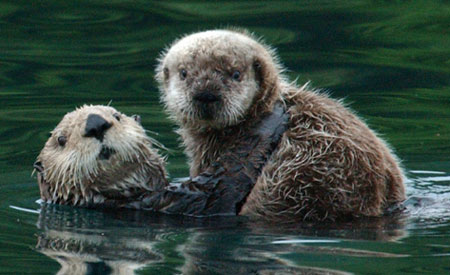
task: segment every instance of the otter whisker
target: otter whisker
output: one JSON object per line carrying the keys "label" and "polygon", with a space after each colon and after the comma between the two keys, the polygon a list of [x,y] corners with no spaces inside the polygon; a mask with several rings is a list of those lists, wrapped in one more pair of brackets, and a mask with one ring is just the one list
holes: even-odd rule
{"label": "otter whisker", "polygon": [[[325,92],[310,88],[309,82],[298,88],[296,81],[290,82],[285,74],[286,70],[281,64],[275,50],[245,32],[229,30],[212,30],[189,35],[174,42],[172,46],[163,52],[158,61],[156,76],[161,92],[161,99],[169,115],[180,127],[178,131],[181,136],[191,163],[191,176],[195,176],[208,167],[235,142],[242,140],[241,132],[262,120],[265,114],[274,110],[274,106],[279,104],[287,111],[288,129],[265,166],[245,204],[241,213],[258,217],[266,217],[276,219],[291,216],[299,219],[333,220],[346,215],[355,216],[380,216],[387,205],[386,201],[402,201],[406,196],[398,161],[384,141],[380,138],[340,100],[331,99]],[[180,67],[189,68],[186,76],[180,77],[179,73]],[[234,71],[231,75],[225,74],[231,67]],[[196,55],[195,61],[191,58],[193,51]]]}
{"label": "otter whisker", "polygon": [[[105,194],[113,196],[109,200],[120,200],[124,197],[134,196],[152,188],[147,185],[167,185],[164,167],[164,160],[152,146],[152,142],[158,144],[156,140],[148,138],[142,126],[134,119],[118,113],[113,107],[85,105],[66,115],[54,130],[38,158],[46,169],[42,173],[49,188],[49,192],[41,192],[42,200],[75,205],[89,205],[104,202]],[[90,114],[95,114],[97,119],[91,126],[96,127],[96,123],[108,123],[107,127],[98,130],[106,131],[103,135],[103,142],[99,142],[98,138],[84,135],[86,122]],[[60,135],[65,135],[68,140],[62,149],[58,144],[57,137]],[[159,165],[158,169],[147,169],[146,166]],[[105,158],[98,157],[102,150],[103,145]],[[157,180],[148,181],[144,179],[157,177]],[[121,119],[119,124],[110,123],[119,120],[117,116]]]}

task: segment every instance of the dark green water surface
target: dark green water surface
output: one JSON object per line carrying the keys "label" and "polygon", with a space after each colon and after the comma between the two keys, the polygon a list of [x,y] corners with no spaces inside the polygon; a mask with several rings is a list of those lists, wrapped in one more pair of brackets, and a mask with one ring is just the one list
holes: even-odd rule
{"label": "dark green water surface", "polygon": [[[450,274],[450,3],[446,1],[211,1],[42,1],[2,0],[0,4],[0,273],[89,274],[178,274],[288,274],[292,273],[325,274]],[[33,162],[52,129],[66,113],[83,104],[109,104],[127,114],[140,113],[145,128],[153,131],[152,136],[170,148],[168,169],[172,177],[188,176],[188,168],[172,124],[162,110],[153,73],[158,54],[170,42],[186,33],[229,26],[244,27],[264,37],[267,43],[275,47],[291,78],[301,84],[311,80],[313,86],[323,88],[334,98],[342,98],[393,146],[407,171],[407,190],[410,197],[408,215],[343,224],[303,224],[299,227],[287,227],[261,223],[252,223],[240,218],[216,219],[194,219],[125,211],[107,212],[37,204],[39,194],[35,176],[31,176]]]}

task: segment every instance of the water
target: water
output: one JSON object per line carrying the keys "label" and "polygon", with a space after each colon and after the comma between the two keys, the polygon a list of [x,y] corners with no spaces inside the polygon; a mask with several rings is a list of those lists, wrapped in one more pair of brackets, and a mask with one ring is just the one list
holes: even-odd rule
{"label": "water", "polygon": [[[242,1],[203,2],[141,1],[15,1],[0,1],[0,273],[123,273],[156,274],[258,273],[262,274],[317,273],[345,274],[410,273],[450,274],[450,34],[450,5],[445,1],[289,1],[282,2]],[[59,206],[40,206],[34,202],[40,197],[35,177],[30,176],[33,162],[52,129],[64,114],[83,104],[110,104],[126,114],[141,114],[144,127],[157,133],[152,135],[170,149],[168,168],[172,177],[187,176],[188,169],[172,123],[168,121],[159,103],[153,72],[158,53],[174,39],[185,33],[225,26],[241,26],[265,37],[266,42],[276,47],[290,77],[300,84],[311,79],[313,86],[324,88],[332,97],[342,98],[393,145],[408,173],[409,214],[400,216],[361,221],[351,224],[305,224],[295,227],[280,227],[272,224],[252,223],[240,218],[216,219],[194,219],[135,212],[104,212]]]}

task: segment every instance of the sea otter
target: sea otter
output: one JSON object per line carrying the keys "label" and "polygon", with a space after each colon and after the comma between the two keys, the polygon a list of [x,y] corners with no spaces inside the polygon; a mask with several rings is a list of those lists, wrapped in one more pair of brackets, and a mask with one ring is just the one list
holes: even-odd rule
{"label": "sea otter", "polygon": [[146,192],[164,189],[167,184],[165,165],[165,161],[153,146],[154,141],[148,137],[140,124],[140,116],[129,117],[108,106],[96,106],[86,105],[67,114],[51,133],[50,137],[33,165],[38,172],[38,181],[42,200],[54,203],[87,206],[112,203],[116,206],[119,202],[132,200]]}
{"label": "sea otter", "polygon": [[252,217],[279,221],[308,220],[335,220],[366,216],[380,216],[391,206],[406,199],[402,171],[395,156],[385,142],[380,138],[360,119],[340,101],[333,99],[306,85],[299,87],[287,81],[274,50],[245,32],[230,30],[212,30],[191,34],[176,41],[161,55],[156,71],[156,79],[160,87],[162,99],[169,115],[179,126],[178,132],[181,136],[190,160],[191,177],[195,177],[212,163],[240,138],[242,131],[260,122],[262,114],[273,109],[275,104],[283,104],[289,115],[288,129],[283,135],[280,143],[265,165],[252,190],[239,213]]}
{"label": "sea otter", "polygon": [[166,177],[165,162],[156,149],[151,146],[156,142],[150,139],[141,125],[139,116],[128,117],[111,107],[101,106],[84,106],[67,114],[52,132],[51,136],[40,153],[34,166],[38,173],[38,180],[42,200],[54,203],[101,208],[130,208],[156,211],[173,214],[181,214],[199,217],[219,215],[235,215],[240,212],[242,206],[260,174],[263,167],[280,140],[287,127],[287,114],[283,106],[278,103],[271,112],[261,114],[262,119],[259,123],[243,131],[237,143],[231,144],[229,148],[198,176],[181,183],[168,183]]}

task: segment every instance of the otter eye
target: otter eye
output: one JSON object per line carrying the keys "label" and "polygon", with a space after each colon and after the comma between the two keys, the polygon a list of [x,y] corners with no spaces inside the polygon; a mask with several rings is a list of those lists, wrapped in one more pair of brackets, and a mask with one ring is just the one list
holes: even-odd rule
{"label": "otter eye", "polygon": [[184,80],[187,76],[187,71],[185,69],[181,69],[180,72],[180,76],[181,80]]}
{"label": "otter eye", "polygon": [[119,113],[114,113],[113,116],[117,121],[120,121],[121,118]]}
{"label": "otter eye", "polygon": [[64,136],[59,136],[57,139],[58,143],[60,146],[64,146],[66,144],[67,140],[68,139]]}
{"label": "otter eye", "polygon": [[241,74],[239,74],[241,73],[237,70],[233,72],[232,77],[233,79],[239,81],[240,79]]}

